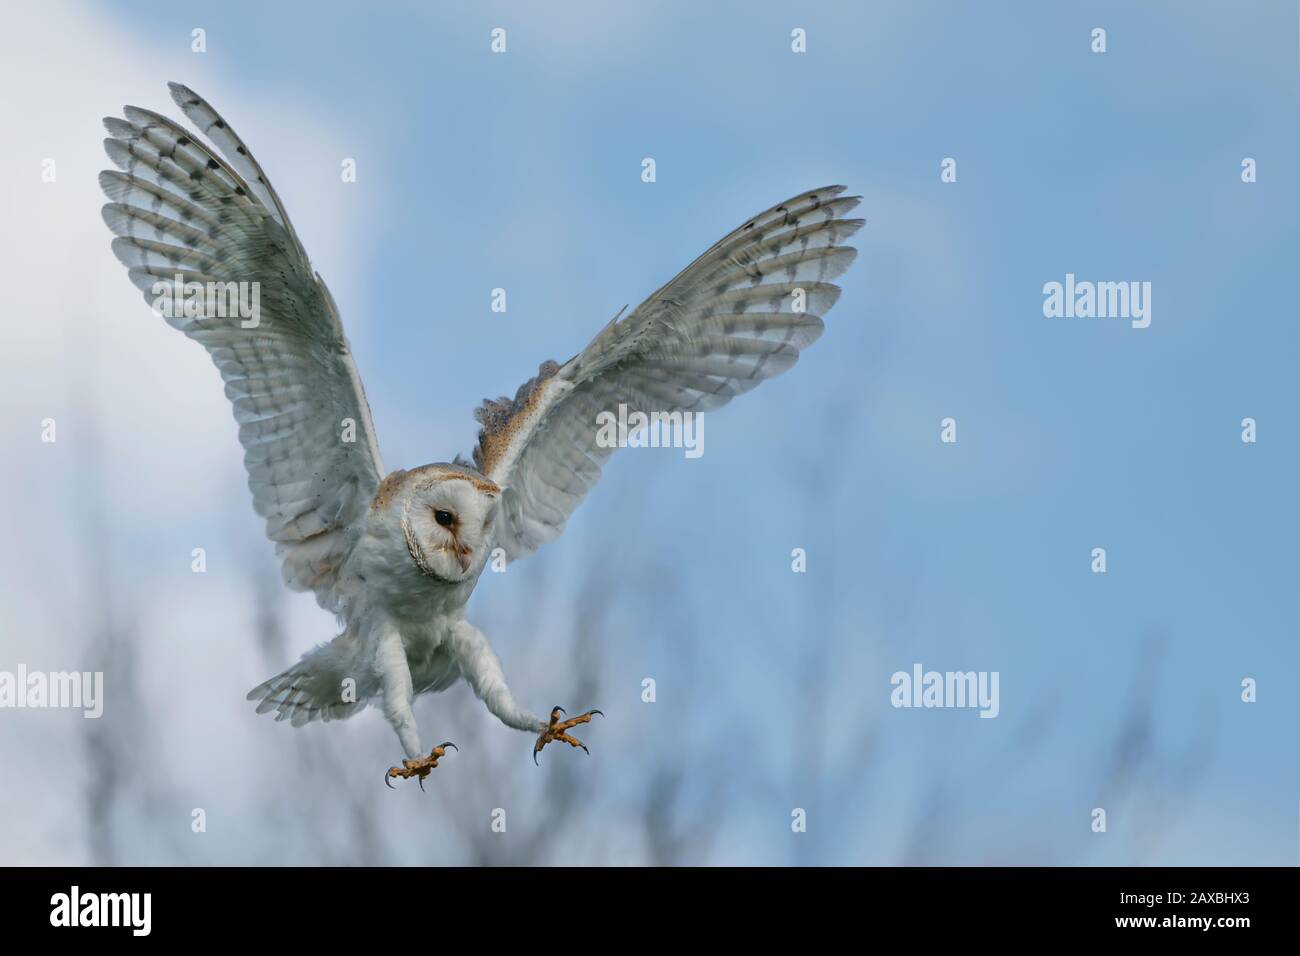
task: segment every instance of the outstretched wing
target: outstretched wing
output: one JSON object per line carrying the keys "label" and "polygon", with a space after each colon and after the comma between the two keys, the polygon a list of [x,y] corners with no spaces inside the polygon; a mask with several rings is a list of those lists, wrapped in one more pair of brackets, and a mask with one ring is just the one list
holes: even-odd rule
{"label": "outstretched wing", "polygon": [[[107,154],[122,171],[103,171],[98,179],[110,202],[102,208],[105,221],[116,236],[111,245],[133,282],[170,324],[204,346],[220,371],[238,423],[255,510],[266,519],[266,531],[283,563],[284,580],[294,590],[312,589],[323,608],[342,611],[337,577],[383,473],[368,405],[331,295],[311,266],[278,197],[246,146],[212,107],[185,86],[169,84],[173,100],[217,149],[205,145],[191,132],[158,114],[128,105],[122,118],[105,118]],[[205,295],[178,294],[177,283],[202,283]]]}
{"label": "outstretched wing", "polygon": [[851,264],[857,251],[841,244],[863,225],[863,220],[842,218],[858,204],[861,197],[842,197],[842,185],[807,192],[765,211],[722,239],[621,321],[613,319],[581,353],[562,366],[550,361],[510,399],[486,400],[475,414],[482,427],[474,456],[477,468],[504,489],[496,539],[511,560],[526,556],[561,533],[569,515],[595,483],[612,449],[598,444],[598,415],[626,405],[629,412],[708,412],[794,365],[801,350],[816,340],[824,329],[821,317],[836,301],[841,290],[830,282]]}

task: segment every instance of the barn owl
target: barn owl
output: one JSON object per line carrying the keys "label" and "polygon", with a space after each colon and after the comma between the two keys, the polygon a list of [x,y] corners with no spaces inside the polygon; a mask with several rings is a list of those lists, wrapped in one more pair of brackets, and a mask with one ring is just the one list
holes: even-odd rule
{"label": "barn owl", "polygon": [[[570,730],[601,713],[593,709],[571,718],[558,706],[544,719],[519,706],[487,637],[466,619],[466,603],[494,551],[506,561],[522,559],[558,536],[614,449],[597,440],[597,417],[622,405],[644,412],[709,412],[790,367],[823,330],[822,316],[841,294],[832,281],[852,263],[857,250],[842,244],[864,221],[844,217],[861,201],[837,186],[807,191],[754,217],[720,240],[626,317],[616,316],[568,362],[545,361],[514,397],[484,401],[475,414],[481,428],[472,457],[385,473],[364,391],[332,296],[310,261],[279,197],[244,142],[208,103],[182,84],[170,84],[171,98],[207,141],[160,114],[132,106],[105,121],[107,153],[117,167],[99,176],[114,252],[146,299],[169,324],[204,346],[220,372],[236,419],[254,508],[264,519],[288,588],[313,591],[319,604],[336,615],[341,633],[249,693],[258,710],[296,725],[349,717],[370,703],[381,706],[406,756],[383,777],[424,780],[453,744],[446,741],[425,754],[411,704],[417,695],[442,691],[461,679],[506,727],[536,734],[532,759],[551,741],[588,749]],[[253,290],[258,314],[228,315],[224,306],[235,288]]]}

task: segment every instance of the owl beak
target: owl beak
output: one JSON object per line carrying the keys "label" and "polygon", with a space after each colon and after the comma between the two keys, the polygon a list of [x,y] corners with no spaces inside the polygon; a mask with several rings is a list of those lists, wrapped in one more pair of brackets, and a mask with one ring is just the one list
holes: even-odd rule
{"label": "owl beak", "polygon": [[472,553],[469,548],[463,547],[456,548],[456,555],[463,572],[468,572],[469,568],[470,570]]}

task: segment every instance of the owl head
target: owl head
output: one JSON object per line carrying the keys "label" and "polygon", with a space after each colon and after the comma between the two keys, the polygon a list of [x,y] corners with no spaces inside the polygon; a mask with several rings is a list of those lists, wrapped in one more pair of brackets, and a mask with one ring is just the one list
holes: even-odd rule
{"label": "owl head", "polygon": [[486,563],[501,488],[472,469],[458,465],[437,464],[405,473],[401,489],[392,498],[391,507],[398,514],[407,552],[422,573],[447,583],[459,583],[476,577]]}

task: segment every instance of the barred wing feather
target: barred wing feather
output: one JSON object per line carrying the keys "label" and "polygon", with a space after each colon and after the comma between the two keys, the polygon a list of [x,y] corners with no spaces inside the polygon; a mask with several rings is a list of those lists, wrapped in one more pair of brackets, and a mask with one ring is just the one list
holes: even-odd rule
{"label": "barred wing feather", "polygon": [[598,445],[597,415],[606,411],[616,414],[620,404],[644,413],[709,412],[793,366],[801,351],[821,336],[823,317],[841,293],[831,281],[846,270],[857,252],[844,244],[864,223],[844,216],[859,204],[861,197],[844,197],[842,185],[805,192],[756,216],[722,239],[622,320],[612,320],[581,353],[563,365],[544,362],[537,377],[522,385],[515,397],[484,401],[475,414],[482,427],[474,454],[475,466],[504,489],[496,539],[510,560],[526,557],[561,533],[567,519],[596,481],[613,448]]}
{"label": "barred wing feather", "polygon": [[257,324],[234,317],[191,316],[176,308],[166,321],[205,347],[221,374],[236,419],[254,504],[282,561],[284,580],[293,589],[314,591],[321,606],[341,614],[345,603],[337,587],[340,573],[383,473],[368,405],[332,296],[311,265],[278,197],[245,144],[211,106],[185,86],[170,84],[173,101],[216,147],[205,145],[194,133],[152,111],[126,106],[122,118],[106,118],[106,151],[119,169],[101,172],[99,181],[110,202],[102,208],[105,221],[116,236],[111,248],[152,305],[161,287],[171,287],[178,274],[184,283],[249,283],[258,290]]}

